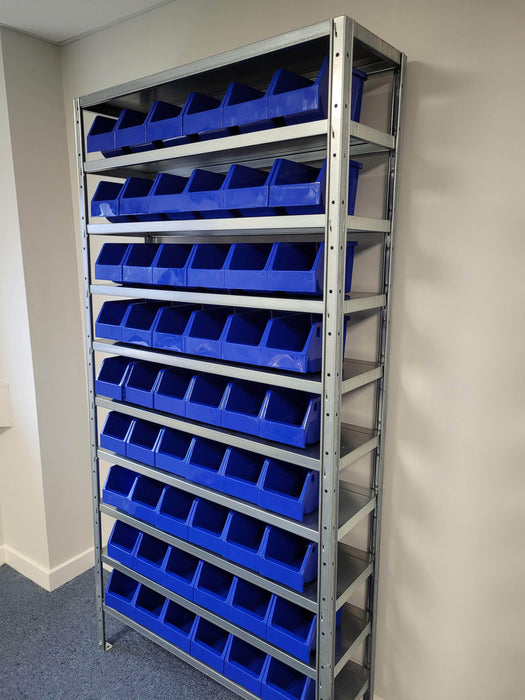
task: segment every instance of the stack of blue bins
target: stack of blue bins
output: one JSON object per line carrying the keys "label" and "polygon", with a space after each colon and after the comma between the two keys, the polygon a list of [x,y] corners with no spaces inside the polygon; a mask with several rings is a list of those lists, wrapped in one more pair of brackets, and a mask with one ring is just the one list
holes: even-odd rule
{"label": "stack of blue bins", "polygon": [[[327,118],[328,103],[329,61],[325,57],[316,79],[312,80],[284,69],[277,70],[271,78],[268,88],[265,92],[238,82],[229,83],[222,100],[196,92],[190,93],[182,105],[175,105],[162,101],[154,102],[147,113],[124,108],[117,119],[101,116],[96,117],[87,136],[87,152],[101,152],[104,157],[109,157],[159,148],[175,146],[193,141],[218,138],[238,133],[245,133],[285,125],[290,125]],[[354,68],[352,82],[351,117],[354,122],[360,120],[363,86],[368,76]]]}
{"label": "stack of blue bins", "polygon": [[[264,521],[264,510],[305,524],[317,519],[320,473],[224,443],[193,433],[193,425],[205,424],[300,449],[319,443],[321,399],[319,395],[163,364],[163,354],[155,361],[134,360],[118,354],[104,359],[95,382],[96,393],[115,401],[100,432],[100,447],[126,460],[110,467],[102,492],[102,502],[135,519],[135,527],[117,518],[108,542],[107,555],[126,569],[113,569],[106,591],[105,603],[265,700],[315,700],[315,681],[282,662],[282,651],[315,667],[317,615],[249,580],[254,572],[298,593],[311,592],[317,581],[317,543]],[[95,322],[96,335],[119,344],[139,345],[167,353],[180,353],[301,373],[320,372],[322,355],[321,318],[311,314],[144,300],[139,298],[105,302]],[[161,172],[154,180],[131,176],[122,183],[100,181],[91,203],[91,215],[104,217],[112,223],[322,214],[326,211],[326,162],[308,165],[280,158],[266,171],[234,163],[225,174],[196,168],[188,178]],[[313,81],[284,69],[276,70],[265,92],[233,81],[221,99],[192,91],[179,106],[156,100],[147,113],[125,108],[117,119],[97,116],[87,137],[87,152],[99,151],[106,158],[322,119],[327,117],[329,65],[326,58]],[[324,243],[104,243],[95,264],[95,278],[129,286],[245,291],[322,297],[324,286]],[[184,421],[184,429],[169,428],[119,411],[120,403],[143,407],[158,416],[175,416]],[[351,118],[359,122],[365,73],[353,70]],[[348,215],[354,213],[360,163],[349,162]],[[347,243],[345,293],[350,293],[355,243]],[[278,658],[245,640],[246,631],[272,645]],[[142,522],[171,537],[170,544],[141,530]],[[133,571],[166,589],[165,596],[131,576]],[[221,557],[237,564],[235,575],[220,567]],[[217,625],[214,614],[235,625],[232,632]],[[258,517],[244,513],[246,502],[262,509]],[[185,600],[199,606],[198,613],[186,608]],[[216,504],[214,492],[229,497]],[[164,474],[171,474],[170,485],[164,484]],[[208,488],[205,493],[190,484]]]}
{"label": "stack of blue bins", "polygon": [[[281,158],[275,161],[268,172],[236,164],[232,165],[226,174],[213,172],[202,169],[195,169],[189,178],[164,173],[160,173],[154,181],[133,177],[127,179],[124,184],[106,181],[100,181],[91,202],[91,216],[96,217],[106,217],[111,223],[204,218],[258,217],[262,216],[323,214],[326,210],[326,160],[318,167]],[[362,167],[361,163],[351,160],[349,169],[348,214],[354,215],[359,172]]]}

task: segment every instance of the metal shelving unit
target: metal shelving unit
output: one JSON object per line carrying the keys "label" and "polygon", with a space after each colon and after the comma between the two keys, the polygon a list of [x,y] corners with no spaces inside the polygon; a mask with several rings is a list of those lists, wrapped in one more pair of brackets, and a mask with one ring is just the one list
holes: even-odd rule
{"label": "metal shelving unit", "polygon": [[[401,100],[405,56],[349,18],[343,16],[204,60],[79,98],[75,104],[84,282],[97,590],[98,640],[103,650],[111,647],[106,638],[105,614],[113,616],[248,700],[256,695],[104,603],[103,564],[118,570],[315,680],[317,700],[373,698],[378,577],[391,286]],[[100,297],[132,298],[313,313],[323,316],[323,369],[318,374],[299,374],[120,344],[94,337],[93,302]],[[300,162],[328,161],[326,215],[315,215],[120,223],[90,222],[88,188],[91,177],[125,178],[134,175],[150,178],[161,172],[189,175],[196,166],[224,173],[233,162],[268,169],[276,157],[290,157]],[[85,129],[91,114],[116,115],[124,108],[147,108],[156,99],[179,104],[192,89],[220,97],[231,80],[245,81],[256,87],[266,86],[273,71],[282,66],[312,77],[325,54],[331,58],[328,119],[102,159],[86,159]],[[93,283],[91,246],[103,237],[141,239],[147,242],[325,241],[325,290],[322,298],[156,289]],[[321,443],[300,449],[95,395],[96,359],[105,354],[308,392],[322,396]],[[301,593],[101,502],[100,461],[117,465],[280,528],[318,544],[318,578]],[[99,448],[98,410],[110,410],[320,472],[319,511],[300,522],[226,494]],[[102,547],[101,515],[121,521],[317,614],[317,652],[308,664],[109,557]],[[383,214],[379,217],[347,216],[348,166],[350,156],[383,158],[385,177]],[[383,131],[350,120],[352,67],[386,79],[390,87],[389,126]],[[381,246],[380,284],[375,292],[344,294],[343,285],[347,239]],[[350,314],[377,314],[379,328],[374,360],[343,358],[344,317]],[[367,426],[348,425],[343,419],[344,403],[357,388],[374,387],[374,411]],[[341,481],[340,472],[367,455],[370,459],[370,479],[366,487]],[[369,527],[367,547],[358,549],[343,542],[365,518]],[[336,611],[343,605],[343,622],[336,628]],[[364,604],[357,606],[351,598],[361,591]]]}

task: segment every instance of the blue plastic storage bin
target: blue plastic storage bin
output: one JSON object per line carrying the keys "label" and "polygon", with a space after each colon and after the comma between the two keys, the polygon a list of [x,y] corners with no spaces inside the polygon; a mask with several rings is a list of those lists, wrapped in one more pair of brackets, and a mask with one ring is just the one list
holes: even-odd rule
{"label": "blue plastic storage bin", "polygon": [[197,304],[175,304],[162,308],[155,320],[152,336],[152,343],[154,348],[168,350],[176,352],[184,352],[185,339],[184,335],[193,313],[203,308]]}
{"label": "blue plastic storage bin", "polygon": [[139,583],[117,570],[112,570],[110,577],[105,593],[105,605],[116,610],[127,616],[131,617],[133,612],[133,604],[138,592]]}
{"label": "blue plastic storage bin", "polygon": [[261,364],[260,347],[264,334],[272,315],[269,310],[253,310],[230,315],[226,322],[222,336],[222,358],[229,361],[253,364]]}
{"label": "blue plastic storage bin", "polygon": [[272,244],[260,243],[233,243],[230,248],[224,271],[224,284],[226,289],[255,290],[267,290],[267,270]]}
{"label": "blue plastic storage bin", "polygon": [[229,618],[229,606],[230,592],[235,579],[234,575],[207,562],[202,562],[195,585],[194,594],[194,601],[202,607],[223,617]]}
{"label": "blue plastic storage bin", "polygon": [[168,554],[169,548],[168,544],[146,533],[142,533],[135,552],[133,567],[136,571],[144,576],[160,583],[162,578],[162,571]]}
{"label": "blue plastic storage bin", "polygon": [[127,507],[130,496],[138,477],[137,473],[117,465],[114,465],[110,467],[102,493],[102,500],[105,504],[110,505],[125,511]]}
{"label": "blue plastic storage bin", "polygon": [[246,501],[258,504],[259,492],[265,459],[264,456],[242,450],[235,448],[229,447],[226,452],[221,470],[221,479],[220,488],[223,492]]}
{"label": "blue plastic storage bin", "polygon": [[130,615],[135,621],[160,635],[163,635],[163,625],[161,620],[167,600],[164,596],[140,583],[138,592],[135,599],[133,609]]}
{"label": "blue plastic storage bin", "polygon": [[225,175],[221,173],[217,173],[200,169],[195,169],[192,173],[183,192],[180,196],[180,206],[182,211],[193,211],[197,212],[204,218],[226,218],[238,215],[236,211],[225,209],[223,203],[223,196],[222,186],[225,179]]}
{"label": "blue plastic storage bin", "polygon": [[134,221],[134,217],[124,215],[120,215],[120,196],[123,186],[120,182],[100,181],[91,200],[91,217],[104,217],[109,221],[113,223],[118,223]]}
{"label": "blue plastic storage bin", "polygon": [[271,609],[272,600],[276,597],[265,589],[241,579],[236,578],[231,591],[229,617],[233,623],[249,631],[263,639],[267,639],[267,625]]}
{"label": "blue plastic storage bin", "polygon": [[260,487],[258,491],[258,503],[262,508],[285,515],[296,520],[303,521],[305,516],[317,510],[319,499],[319,476],[317,472],[307,470],[301,467],[272,459],[267,459],[263,469]]}
{"label": "blue plastic storage bin", "polygon": [[266,386],[261,384],[243,381],[235,381],[229,385],[222,404],[222,426],[229,429],[248,433],[254,435],[260,435],[260,424],[264,402],[268,390]]}
{"label": "blue plastic storage bin", "polygon": [[114,412],[110,412],[107,417],[101,432],[99,440],[101,448],[112,451],[124,456],[126,455],[126,442],[131,431],[136,421],[130,416]]}
{"label": "blue plastic storage bin", "polygon": [[274,388],[269,391],[266,397],[260,420],[260,436],[267,439],[303,448],[310,444],[318,442],[320,438],[320,416],[321,406],[320,397],[282,388]]}
{"label": "blue plastic storage bin", "polygon": [[95,263],[95,278],[98,280],[109,280],[118,283],[122,283],[122,263],[129,248],[129,244],[117,243],[105,243],[102,247]]}
{"label": "blue plastic storage bin", "polygon": [[132,152],[141,152],[153,149],[161,146],[161,144],[147,141],[146,132],[146,122],[147,114],[142,113],[135,110],[127,109],[123,109],[119,117],[115,129],[115,147],[127,147]]}
{"label": "blue plastic storage bin", "polygon": [[151,213],[159,213],[164,214],[169,220],[185,220],[198,218],[196,213],[185,209],[184,199],[182,194],[188,182],[188,178],[164,173],[160,173],[156,178],[150,191],[149,200],[149,209]]}
{"label": "blue plastic storage bin", "polygon": [[117,356],[106,358],[102,363],[99,373],[95,381],[95,393],[99,395],[105,396],[119,401],[123,400],[124,392],[124,383],[133,364],[129,359],[122,357]]}
{"label": "blue plastic storage bin", "polygon": [[225,276],[224,269],[226,261],[230,248],[229,244],[219,244],[207,243],[205,244],[196,244],[191,253],[188,262],[186,272],[186,283],[188,287],[225,288]]}
{"label": "blue plastic storage bin", "polygon": [[222,356],[222,345],[221,336],[228,317],[234,310],[227,307],[216,307],[194,311],[191,316],[184,334],[184,353],[212,357],[220,359]]}
{"label": "blue plastic storage bin", "polygon": [[157,425],[152,423],[140,420],[136,420],[134,424],[131,428],[126,438],[126,456],[131,459],[141,462],[150,466],[155,466],[155,453],[157,441],[161,439],[164,429]]}
{"label": "blue plastic storage bin", "polygon": [[122,282],[130,284],[152,285],[152,264],[158,252],[158,246],[153,244],[136,243],[129,246],[127,254],[122,263]]}
{"label": "blue plastic storage bin", "polygon": [[187,457],[189,450],[194,438],[186,433],[166,428],[156,447],[155,463],[157,468],[186,478],[188,472],[187,461]]}
{"label": "blue plastic storage bin", "polygon": [[229,512],[227,508],[205,500],[197,499],[189,522],[188,535],[191,542],[210,550],[220,555],[224,555],[225,547],[225,543],[222,535],[228,520]]}
{"label": "blue plastic storage bin", "polygon": [[186,268],[193,246],[186,244],[162,244],[159,248],[156,257],[152,264],[152,284],[157,286],[186,287]]}
{"label": "blue plastic storage bin", "polygon": [[163,484],[155,480],[145,476],[139,475],[136,481],[128,502],[127,510],[130,515],[153,525],[156,526],[157,522],[156,513],[158,503],[165,488]]}
{"label": "blue plastic storage bin", "polygon": [[238,210],[242,216],[267,216],[280,214],[285,211],[269,207],[269,187],[271,175],[263,171],[236,164],[231,166],[223,183],[222,187],[224,208],[232,210]]}
{"label": "blue plastic storage bin", "polygon": [[259,570],[261,574],[299,591],[303,592],[305,584],[315,579],[317,575],[317,544],[304,539],[298,536],[275,527],[267,527],[261,551],[262,555],[261,564]]}
{"label": "blue plastic storage bin", "polygon": [[[324,279],[324,243],[303,243],[279,242],[274,245],[268,262],[267,277],[267,290],[276,291],[311,294],[322,294]],[[345,293],[350,293],[351,287],[354,253],[357,243],[351,241],[347,244],[346,257]]]}
{"label": "blue plastic storage bin", "polygon": [[194,588],[197,576],[200,569],[200,560],[196,557],[182,550],[172,547],[165,562],[164,571],[164,584],[167,588],[189,600],[194,600]]}
{"label": "blue plastic storage bin", "polygon": [[156,410],[180,416],[185,416],[186,412],[187,398],[189,393],[193,372],[183,368],[164,368],[160,372],[153,396],[153,406]]}
{"label": "blue plastic storage bin", "polygon": [[169,147],[188,142],[193,139],[183,135],[182,130],[183,108],[161,101],[155,101],[151,107],[146,120],[146,140],[152,142],[161,142],[164,147]]}
{"label": "blue plastic storage bin", "polygon": [[163,622],[163,637],[187,653],[191,653],[191,641],[198,618],[196,614],[168,599],[162,620]]}
{"label": "blue plastic storage bin", "polygon": [[153,185],[153,181],[144,178],[134,177],[130,177],[125,182],[120,194],[119,205],[119,212],[121,216],[126,215],[134,218],[138,221],[147,222],[164,220],[164,216],[160,214],[153,214],[149,213],[149,195]]}
{"label": "blue plastic storage bin", "polygon": [[268,118],[268,99],[266,94],[254,88],[246,86],[240,83],[232,82],[229,86],[222,103],[223,113],[223,126],[228,127],[237,126],[242,134],[268,128],[277,124],[276,120]]}
{"label": "blue plastic storage bin", "polygon": [[100,151],[104,157],[111,157],[124,154],[126,149],[115,147],[115,128],[117,120],[109,117],[101,116],[96,116],[90,129],[87,136],[87,153]]}
{"label": "blue plastic storage bin", "polygon": [[160,367],[156,364],[144,362],[130,363],[129,369],[126,376],[123,387],[123,398],[127,402],[150,408],[154,408],[154,393],[159,375]]}
{"label": "blue plastic storage bin", "polygon": [[315,696],[315,684],[313,679],[308,677],[278,660],[271,657],[262,679],[262,700],[314,700]]}
{"label": "blue plastic storage bin", "polygon": [[[288,214],[295,215],[321,214],[325,212],[326,192],[326,159],[320,169],[301,163],[294,162],[286,159],[279,159],[274,164],[269,190],[269,206],[283,207]],[[349,170],[348,214],[354,215],[359,171],[362,167],[361,163],[351,160]]]}
{"label": "blue plastic storage bin", "polygon": [[188,493],[176,488],[167,486],[164,490],[157,506],[157,526],[162,530],[182,539],[187,539],[188,535],[188,524],[190,516],[194,507],[195,497]]}
{"label": "blue plastic storage bin", "polygon": [[223,461],[225,458],[226,447],[220,443],[215,442],[201,437],[196,437],[189,452],[187,478],[197,483],[203,484],[215,489],[220,489],[221,479],[221,469]]}
{"label": "blue plastic storage bin", "polygon": [[229,379],[219,375],[212,375],[198,374],[192,378],[186,400],[186,417],[195,420],[218,426],[221,425],[222,418],[223,400],[227,388],[229,384]]}
{"label": "blue plastic storage bin", "polygon": [[326,118],[327,114],[329,73],[328,66],[328,59],[325,58],[315,82],[302,76],[283,69],[277,71],[272,80],[271,86],[268,92],[268,115],[274,118],[283,117],[286,124],[294,124]]}
{"label": "blue plastic storage bin", "polygon": [[169,302],[159,302],[149,301],[147,302],[139,302],[131,304],[129,311],[124,318],[121,325],[121,341],[127,343],[136,344],[151,347],[153,340],[153,330],[157,314],[165,307],[170,306]]}
{"label": "blue plastic storage bin", "polygon": [[256,570],[258,569],[261,557],[262,546],[267,527],[264,522],[250,517],[238,512],[232,511],[228,520],[223,536],[225,544],[225,556],[229,559],[242,565],[250,569]]}
{"label": "blue plastic storage bin", "polygon": [[259,364],[280,369],[304,373],[321,371],[322,358],[322,322],[316,316],[302,313],[295,314],[283,314],[270,319],[266,327],[258,350],[259,358]]}
{"label": "blue plastic storage bin", "polygon": [[196,92],[191,93],[186,102],[183,115],[183,135],[198,135],[201,140],[219,137],[226,136],[233,132],[233,128],[223,128],[222,107],[221,103],[218,99]]}
{"label": "blue plastic storage bin", "polygon": [[223,673],[224,669],[224,661],[226,653],[226,647],[229,636],[228,632],[204,619],[199,617],[193,631],[191,642],[191,654],[198,659],[220,672]]}
{"label": "blue plastic storage bin", "polygon": [[[328,110],[329,61],[325,58],[315,82],[285,70],[278,71],[272,82],[271,88],[268,92],[268,115],[273,118],[282,117],[286,124],[294,124],[326,118]],[[351,119],[359,122],[363,89],[363,85],[367,78],[366,74],[353,68],[351,107]]]}
{"label": "blue plastic storage bin", "polygon": [[135,302],[126,299],[124,300],[108,301],[104,302],[97,318],[95,325],[95,333],[97,337],[118,341],[122,340],[122,324],[128,313],[131,307]]}
{"label": "blue plastic storage bin", "polygon": [[142,534],[140,531],[125,523],[117,520],[114,525],[107,544],[107,552],[108,556],[116,560],[129,567],[133,568],[134,560],[134,554],[139,538]]}
{"label": "blue plastic storage bin", "polygon": [[312,652],[316,646],[316,614],[307,610],[284,599],[276,597],[272,602],[267,629],[267,641],[284,650],[308,664]]}
{"label": "blue plastic storage bin", "polygon": [[264,652],[242,640],[236,637],[231,636],[228,643],[224,666],[224,675],[249,690],[259,698],[261,694],[263,676],[269,663],[270,657]]}

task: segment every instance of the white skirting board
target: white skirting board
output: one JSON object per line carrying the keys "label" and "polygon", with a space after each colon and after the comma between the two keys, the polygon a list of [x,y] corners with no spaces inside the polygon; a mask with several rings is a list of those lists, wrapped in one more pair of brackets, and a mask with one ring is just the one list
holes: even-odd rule
{"label": "white skirting board", "polygon": [[49,569],[40,565],[6,544],[0,547],[0,564],[7,564],[26,577],[30,579],[48,591],[52,591],[85,571],[94,565],[94,552],[93,548],[84,551],[60,565],[56,567]]}

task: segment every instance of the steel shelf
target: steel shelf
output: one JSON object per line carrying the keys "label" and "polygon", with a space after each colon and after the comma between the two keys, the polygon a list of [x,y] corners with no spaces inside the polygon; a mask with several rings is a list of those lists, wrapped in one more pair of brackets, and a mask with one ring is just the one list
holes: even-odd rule
{"label": "steel shelf", "polygon": [[[322,300],[297,297],[262,296],[236,295],[225,293],[205,293],[189,291],[174,291],[162,289],[129,287],[114,285],[96,285],[91,285],[90,290],[93,295],[112,296],[129,298],[176,302],[197,303],[245,308],[279,310],[322,314],[324,307]],[[344,303],[344,313],[347,314],[376,309],[383,307],[386,302],[386,295],[366,292],[351,292]]]}
{"label": "steel shelf", "polygon": [[[271,166],[276,157],[290,157],[300,161],[325,159],[326,154],[327,132],[327,119],[236,135],[213,140],[185,144],[159,149],[88,161],[84,162],[84,173],[89,174],[104,174],[114,177],[123,177],[155,174],[161,172],[189,175],[194,168],[202,167],[219,172],[226,170],[233,164],[248,164],[254,167],[265,168]],[[356,156],[393,150],[395,146],[395,138],[389,134],[356,122],[351,122],[350,128],[352,155]]]}
{"label": "steel shelf", "polygon": [[334,700],[360,700],[368,690],[369,686],[369,674],[366,668],[354,662],[349,662],[336,678]]}
{"label": "steel shelf", "polygon": [[[236,363],[229,363],[191,356],[173,353],[167,353],[153,349],[144,350],[135,346],[119,344],[112,341],[99,340],[92,343],[95,351],[126,357],[136,360],[150,362],[193,370],[213,374],[289,388],[317,394],[322,393],[321,376],[320,372],[304,375],[292,372],[276,371],[265,368],[256,368]],[[379,364],[360,360],[346,359],[343,365],[343,394],[379,379],[382,375],[383,369]]]}
{"label": "steel shelf", "polygon": [[226,619],[187,599],[177,594],[106,555],[103,555],[103,563],[116,569],[154,590],[200,616],[249,643],[266,653],[270,654],[289,666],[310,677],[315,678],[316,674],[315,666],[304,662],[278,648],[259,637],[232,623]]}
{"label": "steel shelf", "polygon": [[[239,577],[261,587],[302,607],[313,612],[317,612],[317,581],[306,585],[303,594],[237,564],[223,557],[192,543],[164,532],[147,523],[132,516],[114,507],[100,502],[100,512],[120,521],[124,522],[168,544],[172,545]],[[373,567],[372,561],[366,553],[340,543],[339,551],[337,607],[342,607],[370,575]]]}
{"label": "steel shelf", "polygon": [[[94,405],[108,410],[112,410],[168,427],[243,449],[318,471],[319,467],[319,445],[314,445],[303,449],[283,446],[279,443],[273,442],[256,437],[248,438],[243,433],[212,427],[192,420],[173,417],[163,413],[151,411],[102,397],[96,397]],[[372,430],[353,425],[341,424],[341,450],[340,469],[344,468],[377,447],[377,434]]]}
{"label": "steel shelf", "polygon": [[[294,234],[302,236],[306,234],[324,234],[325,230],[326,218],[324,214],[312,214],[308,215],[297,215],[262,217],[246,217],[219,219],[205,219],[174,221],[87,224],[88,235],[102,235],[106,236],[119,235],[128,237],[149,235],[162,236],[184,236],[184,234],[205,234],[212,237],[216,235],[220,236],[240,234],[244,236],[253,235],[262,235],[277,237],[283,234]],[[390,233],[390,224],[389,220],[354,216],[347,216],[347,232],[380,233]]]}
{"label": "steel shelf", "polygon": [[[371,632],[370,616],[368,612],[351,604],[347,603],[343,608],[343,616],[340,631],[341,641],[338,646],[338,641],[336,635],[336,665],[334,671],[334,676],[338,676],[345,667],[351,657]],[[339,648],[342,653],[337,653]]]}
{"label": "steel shelf", "polygon": [[245,700],[261,700],[258,697],[222,674],[166,640],[152,631],[144,627],[128,617],[104,604],[104,612],[126,625],[146,638],[154,642],[193,667],[207,675],[214,680],[239,696]]}
{"label": "steel shelf", "polygon": [[[222,493],[161,470],[101,449],[97,452],[99,458],[109,463],[118,465],[184,491],[245,514],[315,542],[319,540],[317,512],[311,514],[303,521],[297,521],[259,507],[250,503]],[[375,497],[372,491],[347,483],[340,488],[339,509],[339,539],[343,537],[375,507]]]}

